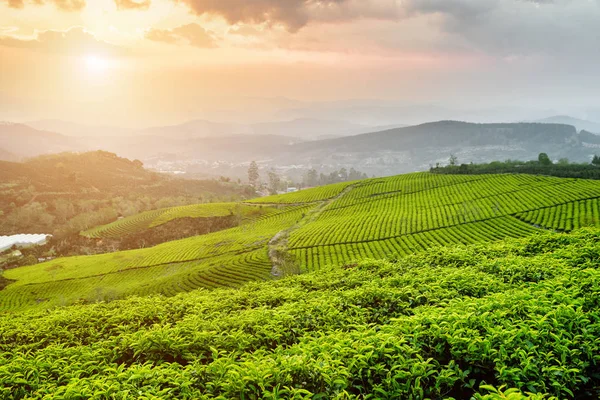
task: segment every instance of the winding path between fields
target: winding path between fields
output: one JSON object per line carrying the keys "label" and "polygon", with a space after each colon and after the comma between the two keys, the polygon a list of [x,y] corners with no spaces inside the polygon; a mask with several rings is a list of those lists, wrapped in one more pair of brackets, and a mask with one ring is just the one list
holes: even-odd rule
{"label": "winding path between fields", "polygon": [[[344,196],[361,183],[357,182],[346,187],[339,193],[335,196],[325,200],[318,201],[320,204],[311,210],[299,221],[294,225],[279,232],[268,242],[268,256],[271,262],[272,266],[271,274],[276,277],[282,277],[288,275],[301,273],[300,268],[287,250],[287,245],[290,234],[303,226],[316,220],[326,207],[336,200]],[[306,204],[313,204],[311,203],[303,203]]]}

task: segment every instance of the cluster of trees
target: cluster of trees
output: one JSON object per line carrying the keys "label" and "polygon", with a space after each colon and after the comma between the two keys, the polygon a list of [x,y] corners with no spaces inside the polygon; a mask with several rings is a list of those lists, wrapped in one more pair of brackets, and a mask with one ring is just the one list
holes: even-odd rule
{"label": "cluster of trees", "polygon": [[139,160],[130,161],[107,152],[99,151],[80,154],[68,153],[39,157],[23,163],[0,162],[0,235],[27,233],[47,233],[60,236],[67,236],[95,226],[113,221],[120,216],[127,216],[154,209],[198,203],[238,201],[256,196],[255,190],[249,186],[223,180],[201,180],[179,179],[145,170]]}
{"label": "cluster of trees", "polygon": [[157,198],[149,196],[138,196],[124,197],[121,196],[107,199],[71,199],[61,198],[45,201],[33,201],[18,207],[13,202],[3,211],[4,215],[0,220],[0,233],[4,234],[25,233],[50,233],[58,237],[65,237],[93,227],[111,222],[122,216],[124,217],[155,209],[214,201],[228,201],[237,199],[226,197],[222,199],[211,196],[206,197],[188,197],[182,196]]}
{"label": "cluster of trees", "polygon": [[288,180],[280,175],[273,169],[267,171],[267,180],[265,184],[261,184],[259,168],[256,162],[252,161],[248,169],[248,179],[251,185],[258,190],[266,188],[269,192],[273,194],[291,187],[303,188],[321,186],[341,182],[364,179],[368,178],[367,174],[356,170],[353,168],[348,169],[342,168],[331,172],[327,174],[320,172],[313,168],[304,173],[300,182],[296,182]]}
{"label": "cluster of trees", "polygon": [[282,184],[282,180],[280,176],[272,169],[267,172],[267,185],[263,184],[260,180],[260,174],[258,164],[254,161],[252,161],[248,169],[248,179],[251,185],[257,190],[268,189],[271,194],[275,194],[279,191],[283,189]]}
{"label": "cluster of trees", "polygon": [[368,178],[367,174],[356,170],[352,167],[349,171],[345,168],[341,168],[340,170],[333,171],[328,174],[320,173],[315,169],[311,169],[304,174],[303,181],[303,185],[306,187],[321,186],[341,182],[359,180]]}
{"label": "cluster of trees", "polygon": [[441,174],[486,174],[509,173],[524,173],[538,175],[544,175],[562,177],[592,179],[600,179],[600,157],[596,154],[590,163],[572,163],[566,158],[562,158],[554,163],[547,153],[539,153],[537,160],[523,161],[516,160],[496,161],[480,164],[458,164],[457,158],[452,154],[446,167],[438,164],[434,167],[430,167],[430,172]]}

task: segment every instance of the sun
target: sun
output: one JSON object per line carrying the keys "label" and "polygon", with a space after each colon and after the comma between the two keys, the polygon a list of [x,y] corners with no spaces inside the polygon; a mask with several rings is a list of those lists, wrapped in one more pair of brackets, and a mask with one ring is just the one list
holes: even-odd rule
{"label": "sun", "polygon": [[98,73],[104,72],[111,68],[111,62],[107,59],[99,56],[93,55],[89,55],[85,57],[85,65],[88,71]]}

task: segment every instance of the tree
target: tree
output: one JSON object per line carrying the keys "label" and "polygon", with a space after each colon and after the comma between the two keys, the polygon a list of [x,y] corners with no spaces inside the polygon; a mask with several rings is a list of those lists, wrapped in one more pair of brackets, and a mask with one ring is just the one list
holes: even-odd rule
{"label": "tree", "polygon": [[278,174],[273,170],[272,170],[268,172],[269,184],[269,189],[272,194],[277,194],[278,189],[280,185],[281,180]]}
{"label": "tree", "polygon": [[565,165],[569,165],[569,159],[567,158],[562,158],[558,160],[558,165],[565,166]]}
{"label": "tree", "polygon": [[313,168],[308,171],[305,178],[305,186],[312,187],[317,186],[318,182],[318,175],[317,171]]}
{"label": "tree", "polygon": [[552,162],[548,155],[545,153],[540,153],[538,157],[538,161],[540,165],[549,166],[547,165],[552,165]]}
{"label": "tree", "polygon": [[358,171],[353,168],[351,168],[348,176],[348,180],[354,181],[355,180],[363,179],[367,178],[366,174],[362,173]]}
{"label": "tree", "polygon": [[600,157],[598,155],[594,155],[594,156],[591,163],[594,165],[600,165]]}
{"label": "tree", "polygon": [[323,173],[320,173],[319,178],[319,185],[325,185],[329,183],[328,180],[327,176]]}
{"label": "tree", "polygon": [[252,186],[256,187],[259,179],[259,171],[257,163],[254,161],[252,161],[248,169],[248,177],[249,181]]}
{"label": "tree", "polygon": [[450,166],[454,166],[457,165],[458,159],[456,155],[452,154],[451,153],[449,160],[449,164]]}
{"label": "tree", "polygon": [[132,161],[133,166],[138,169],[142,169],[143,167],[143,162],[137,159],[136,159]]}
{"label": "tree", "polygon": [[341,181],[347,181],[348,179],[348,173],[346,169],[345,168],[341,168],[339,171],[339,177]]}

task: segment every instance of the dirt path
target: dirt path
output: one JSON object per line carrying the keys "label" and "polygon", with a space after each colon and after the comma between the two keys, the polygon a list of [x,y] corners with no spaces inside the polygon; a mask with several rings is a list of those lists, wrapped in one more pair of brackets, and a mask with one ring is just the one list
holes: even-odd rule
{"label": "dirt path", "polygon": [[268,247],[268,255],[272,265],[271,274],[276,277],[281,277],[289,275],[298,274],[301,272],[300,267],[297,262],[288,251],[288,240],[291,233],[305,225],[314,221],[319,217],[326,207],[336,200],[342,197],[356,187],[358,183],[348,186],[335,196],[326,200],[320,201],[320,204],[311,210],[299,221],[294,225],[277,233],[269,242]]}

